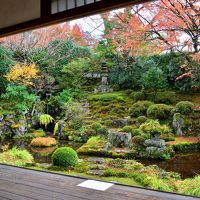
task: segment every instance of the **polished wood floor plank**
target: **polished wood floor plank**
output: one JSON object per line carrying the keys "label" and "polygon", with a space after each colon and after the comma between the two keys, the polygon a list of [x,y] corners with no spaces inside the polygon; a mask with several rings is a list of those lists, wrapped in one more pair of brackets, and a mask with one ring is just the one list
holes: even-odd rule
{"label": "polished wood floor plank", "polygon": [[198,198],[156,191],[134,187],[131,187],[115,184],[106,191],[100,191],[76,186],[86,180],[86,179],[75,177],[65,176],[57,174],[37,171],[3,165],[0,165],[0,200],[65,200],[194,200],[198,199]]}

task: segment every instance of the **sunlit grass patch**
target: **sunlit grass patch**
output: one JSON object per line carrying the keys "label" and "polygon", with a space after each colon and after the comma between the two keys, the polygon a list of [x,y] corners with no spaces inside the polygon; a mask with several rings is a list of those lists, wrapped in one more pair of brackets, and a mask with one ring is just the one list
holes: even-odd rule
{"label": "sunlit grass patch", "polygon": [[34,163],[34,159],[32,155],[26,150],[22,150],[18,149],[16,147],[12,148],[13,149],[7,151],[0,154],[0,163],[8,164],[12,165],[26,167],[24,166],[32,165]]}

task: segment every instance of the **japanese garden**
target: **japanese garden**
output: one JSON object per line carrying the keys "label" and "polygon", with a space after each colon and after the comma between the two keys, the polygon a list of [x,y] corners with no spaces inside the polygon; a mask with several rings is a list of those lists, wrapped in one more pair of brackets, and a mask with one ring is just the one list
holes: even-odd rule
{"label": "japanese garden", "polygon": [[104,13],[84,19],[92,24],[88,32],[78,23],[67,22],[7,37],[0,39],[0,163],[79,176],[89,177],[113,182],[200,197],[200,61],[200,25],[199,12],[200,6],[197,0],[159,0]]}

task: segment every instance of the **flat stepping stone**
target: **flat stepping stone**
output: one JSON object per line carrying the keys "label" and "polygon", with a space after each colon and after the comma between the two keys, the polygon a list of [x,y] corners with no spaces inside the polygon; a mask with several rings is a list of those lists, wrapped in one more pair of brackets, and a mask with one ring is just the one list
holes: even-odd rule
{"label": "flat stepping stone", "polygon": [[87,161],[99,164],[103,164],[105,162],[104,158],[92,157],[91,157],[87,159],[89,160]]}
{"label": "flat stepping stone", "polygon": [[105,171],[106,170],[90,170],[86,172],[88,173],[86,174],[93,175],[103,175]]}
{"label": "flat stepping stone", "polygon": [[92,170],[96,170],[94,169],[98,170],[102,170],[106,169],[106,166],[102,164],[91,164],[93,165],[89,165],[89,168]]}
{"label": "flat stepping stone", "polygon": [[130,152],[130,149],[115,149],[113,150],[117,153],[126,153]]}
{"label": "flat stepping stone", "polygon": [[52,164],[46,163],[40,163],[39,166],[45,169],[47,169],[52,166]]}

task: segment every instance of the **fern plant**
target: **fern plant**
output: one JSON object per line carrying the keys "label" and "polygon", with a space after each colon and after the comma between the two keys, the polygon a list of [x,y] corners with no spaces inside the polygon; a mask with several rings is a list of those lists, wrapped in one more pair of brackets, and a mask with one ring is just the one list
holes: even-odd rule
{"label": "fern plant", "polygon": [[42,114],[40,117],[40,123],[41,125],[45,125],[45,127],[49,124],[53,122],[54,121],[53,117],[47,114]]}
{"label": "fern plant", "polygon": [[58,121],[55,125],[54,130],[54,134],[55,136],[58,130],[59,124],[59,123]]}

